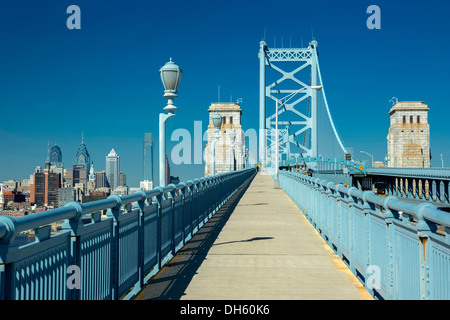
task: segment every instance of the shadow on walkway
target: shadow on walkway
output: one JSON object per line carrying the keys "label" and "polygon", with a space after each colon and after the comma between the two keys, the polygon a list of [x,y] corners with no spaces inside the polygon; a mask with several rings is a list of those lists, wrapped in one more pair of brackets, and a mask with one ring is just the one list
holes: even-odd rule
{"label": "shadow on walkway", "polygon": [[[187,287],[199,268],[216,239],[245,192],[248,188],[255,176],[253,176],[240,188],[231,197],[186,244],[183,248],[180,249],[169,263],[165,265],[141,291],[133,300],[179,300],[184,294]],[[264,240],[267,238],[254,238],[242,241]]]}

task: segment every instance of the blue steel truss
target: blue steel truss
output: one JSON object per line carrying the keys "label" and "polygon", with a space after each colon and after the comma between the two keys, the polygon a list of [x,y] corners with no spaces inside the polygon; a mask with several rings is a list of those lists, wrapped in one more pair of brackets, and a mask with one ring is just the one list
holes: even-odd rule
{"label": "blue steel truss", "polygon": [[[259,159],[263,168],[274,166],[276,150],[274,151],[277,139],[279,143],[279,157],[287,159],[294,157],[319,157],[318,124],[318,92],[313,87],[322,87],[320,97],[327,112],[320,116],[327,118],[341,150],[339,155],[346,153],[345,148],[342,143],[332,120],[327,101],[323,89],[318,60],[317,43],[314,39],[307,48],[269,48],[264,41],[260,42],[259,58],[260,62],[260,122]],[[294,93],[299,96],[276,110],[275,101]],[[271,69],[281,74],[280,78],[268,84],[266,83],[267,77],[267,69]],[[277,137],[275,120],[277,112],[279,117],[284,114],[284,119],[278,121],[279,133]],[[295,69],[287,70],[289,64],[295,65]],[[309,80],[300,80],[300,73]],[[272,101],[268,110],[266,100]],[[283,63],[287,68],[281,68],[278,63]],[[291,146],[295,147],[296,151],[292,152]],[[303,107],[307,103],[307,108]],[[332,156],[330,153],[325,155]]]}

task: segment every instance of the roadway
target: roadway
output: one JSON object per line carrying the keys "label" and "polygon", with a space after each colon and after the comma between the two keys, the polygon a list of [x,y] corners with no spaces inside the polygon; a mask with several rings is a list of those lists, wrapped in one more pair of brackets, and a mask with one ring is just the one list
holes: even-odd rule
{"label": "roadway", "polygon": [[280,189],[273,189],[273,181],[270,176],[258,173],[253,180],[242,187],[194,236],[175,256],[167,265],[161,269],[134,299],[139,300],[317,300],[372,300],[371,296],[334,252],[328,246],[286,194]]}

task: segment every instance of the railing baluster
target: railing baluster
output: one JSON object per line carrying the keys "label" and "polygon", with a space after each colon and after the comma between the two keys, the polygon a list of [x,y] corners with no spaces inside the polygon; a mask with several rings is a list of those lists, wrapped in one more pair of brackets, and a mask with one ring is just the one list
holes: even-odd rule
{"label": "railing baluster", "polygon": [[[280,171],[280,185],[298,206],[325,240],[336,239],[328,243],[342,259],[347,259],[350,270],[361,279],[376,298],[389,299],[406,299],[417,296],[421,299],[448,299],[450,290],[448,282],[443,284],[441,279],[450,279],[450,216],[429,203],[425,203],[418,205],[402,201],[393,196],[385,198],[376,195],[370,191],[362,192],[355,188],[347,188],[340,184],[336,185],[297,173]],[[394,193],[413,197],[414,187],[411,179],[398,178],[398,187],[394,187],[395,181],[393,178],[388,181],[390,194]],[[430,180],[428,191],[430,196],[445,201],[445,184],[441,183],[437,186],[435,180]],[[379,285],[372,288],[372,276],[381,276],[368,273],[369,268],[375,263],[379,263],[384,267],[372,269],[387,273],[383,275],[383,289]],[[377,228],[383,232],[384,248],[377,245],[377,235],[373,232]],[[333,188],[336,192],[335,196],[324,190],[325,185],[329,191]],[[425,183],[422,179],[420,192],[425,192]],[[381,260],[375,260],[371,250],[377,250],[376,258]],[[336,219],[325,215],[337,215]],[[435,232],[443,228],[446,232]],[[336,206],[331,205],[329,201],[334,201]],[[416,180],[416,190],[420,189]],[[378,222],[371,221],[376,218]],[[384,224],[379,223],[384,220]]]}

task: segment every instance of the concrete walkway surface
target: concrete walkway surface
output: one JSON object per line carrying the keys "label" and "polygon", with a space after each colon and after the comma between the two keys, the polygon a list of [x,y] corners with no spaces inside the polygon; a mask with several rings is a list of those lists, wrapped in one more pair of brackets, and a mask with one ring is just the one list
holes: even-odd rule
{"label": "concrete walkway surface", "polygon": [[273,189],[273,181],[270,176],[258,173],[253,180],[242,187],[175,256],[138,295],[135,299],[218,300],[347,300],[373,299],[369,294],[335,253],[328,246],[286,194],[280,189]]}

